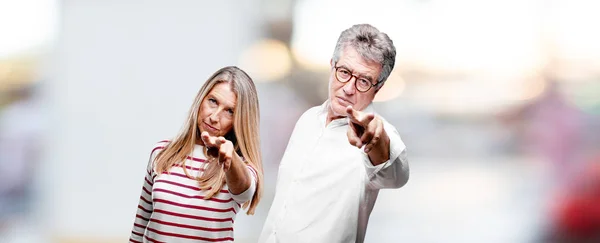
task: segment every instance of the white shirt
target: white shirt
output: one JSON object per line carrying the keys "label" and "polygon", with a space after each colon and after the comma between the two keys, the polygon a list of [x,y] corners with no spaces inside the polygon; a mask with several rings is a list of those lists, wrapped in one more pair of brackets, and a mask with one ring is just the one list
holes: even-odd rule
{"label": "white shirt", "polygon": [[[286,243],[298,242],[325,243],[348,242],[363,242],[369,217],[375,203],[379,190],[383,188],[399,188],[407,182],[409,175],[409,169],[404,144],[395,128],[384,120],[384,128],[390,139],[390,160],[374,167],[365,152],[349,144],[347,136],[348,118],[335,119],[326,126],[326,121],[329,102],[327,100],[323,105],[311,108],[302,115],[296,125],[280,164],[275,196],[258,242],[269,243],[281,242]],[[363,112],[374,112],[371,104]]]}

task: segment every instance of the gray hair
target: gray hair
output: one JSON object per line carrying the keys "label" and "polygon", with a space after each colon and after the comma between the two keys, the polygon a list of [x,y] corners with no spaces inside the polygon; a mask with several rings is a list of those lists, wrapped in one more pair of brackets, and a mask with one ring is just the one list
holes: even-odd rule
{"label": "gray hair", "polygon": [[340,35],[335,48],[332,59],[334,63],[338,63],[342,51],[349,46],[353,47],[362,57],[370,61],[376,62],[380,64],[382,68],[377,81],[378,82],[376,88],[380,89],[391,73],[395,63],[396,50],[392,41],[387,34],[381,32],[376,28],[368,24],[357,24],[343,31]]}

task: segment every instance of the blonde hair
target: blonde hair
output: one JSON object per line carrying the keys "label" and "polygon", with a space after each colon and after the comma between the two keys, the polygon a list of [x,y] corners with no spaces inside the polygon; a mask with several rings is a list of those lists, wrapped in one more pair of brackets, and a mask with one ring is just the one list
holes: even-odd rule
{"label": "blonde hair", "polygon": [[[243,161],[254,169],[257,173],[256,190],[251,201],[244,203],[241,208],[247,209],[247,214],[252,215],[262,196],[263,172],[260,149],[259,126],[259,104],[256,88],[251,78],[242,70],[234,66],[228,66],[218,70],[205,82],[199,91],[189,112],[188,119],[177,137],[173,140],[157,155],[155,160],[157,173],[169,172],[170,167],[182,162],[185,174],[192,179],[185,166],[187,156],[192,154],[195,142],[200,140],[200,132],[198,126],[198,116],[202,101],[216,84],[225,82],[230,84],[233,91],[236,95],[237,101],[234,112],[233,129],[224,136],[233,143],[236,151]],[[201,189],[209,191],[204,199],[209,199],[220,191],[225,183],[225,173],[217,163],[209,160],[208,165],[201,177],[194,178],[199,182]]]}

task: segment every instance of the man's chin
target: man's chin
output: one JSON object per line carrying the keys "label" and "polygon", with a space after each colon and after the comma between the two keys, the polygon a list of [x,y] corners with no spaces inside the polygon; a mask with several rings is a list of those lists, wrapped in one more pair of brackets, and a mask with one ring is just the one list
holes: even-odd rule
{"label": "man's chin", "polygon": [[342,106],[339,104],[334,104],[332,107],[332,112],[334,117],[346,117],[347,115],[346,111],[346,107]]}

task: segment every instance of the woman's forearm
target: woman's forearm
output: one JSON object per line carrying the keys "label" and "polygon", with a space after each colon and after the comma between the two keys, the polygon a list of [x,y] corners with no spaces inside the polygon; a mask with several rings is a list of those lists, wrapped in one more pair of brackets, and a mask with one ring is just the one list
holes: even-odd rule
{"label": "woman's forearm", "polygon": [[231,165],[229,169],[225,174],[226,178],[226,182],[230,192],[234,194],[239,194],[245,191],[250,187],[251,183],[251,178],[249,174],[248,170],[245,164],[239,156],[235,152],[232,158]]}

